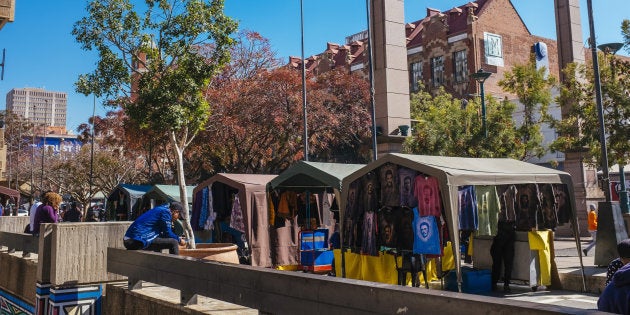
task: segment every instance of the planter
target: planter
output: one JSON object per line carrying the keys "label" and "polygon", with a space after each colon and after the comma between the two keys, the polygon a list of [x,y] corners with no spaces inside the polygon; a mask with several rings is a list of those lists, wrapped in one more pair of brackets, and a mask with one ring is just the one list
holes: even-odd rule
{"label": "planter", "polygon": [[236,251],[237,249],[237,245],[230,243],[200,243],[196,245],[196,249],[180,248],[179,253],[180,256],[184,256],[201,259],[239,264],[238,256]]}

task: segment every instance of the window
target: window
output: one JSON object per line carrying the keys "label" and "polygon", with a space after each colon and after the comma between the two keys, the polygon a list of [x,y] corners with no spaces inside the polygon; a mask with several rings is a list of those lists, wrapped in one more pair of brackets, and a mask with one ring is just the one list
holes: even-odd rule
{"label": "window", "polygon": [[461,83],[466,81],[468,76],[467,58],[466,54],[466,50],[456,51],[453,55],[454,65],[454,75],[455,83]]}
{"label": "window", "polygon": [[444,84],[444,56],[440,56],[438,57],[431,58],[431,63],[432,79],[433,85],[434,87],[438,87]]}
{"label": "window", "polygon": [[420,62],[412,62],[410,68],[410,80],[409,80],[411,85],[410,89],[412,92],[416,92],[420,89],[419,88],[418,84],[422,81],[422,63]]}

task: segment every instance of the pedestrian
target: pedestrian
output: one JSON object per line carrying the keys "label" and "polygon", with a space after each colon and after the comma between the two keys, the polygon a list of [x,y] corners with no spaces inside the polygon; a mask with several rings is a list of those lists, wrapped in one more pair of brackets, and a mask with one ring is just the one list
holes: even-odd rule
{"label": "pedestrian", "polygon": [[48,192],[43,195],[42,203],[37,209],[35,215],[34,224],[31,229],[33,235],[38,235],[40,231],[40,223],[57,223],[59,220],[58,215],[59,207],[62,201],[62,197],[58,194],[54,192]]}
{"label": "pedestrian", "polygon": [[587,223],[588,221],[588,231],[590,234],[592,239],[590,243],[588,244],[586,248],[583,249],[584,256],[587,256],[590,249],[595,246],[596,242],[597,226],[597,218],[596,207],[594,204],[590,204],[589,208],[590,210],[588,214]]}
{"label": "pedestrian", "polygon": [[183,246],[186,245],[185,239],[174,234],[171,228],[173,218],[179,216],[183,208],[181,202],[172,202],[169,204],[164,204],[149,210],[136,219],[127,230],[123,239],[125,248],[129,250],[137,250],[141,249],[145,250],[160,251],[163,249],[168,249],[170,254],[179,254],[179,245]]}
{"label": "pedestrian", "polygon": [[600,311],[621,314],[630,314],[630,264],[626,264],[614,273],[611,283],[608,284],[600,296],[597,303],[598,309]]}
{"label": "pedestrian", "polygon": [[617,249],[619,257],[610,262],[607,269],[607,279],[605,285],[608,285],[612,280],[613,275],[622,267],[630,262],[630,239],[624,239],[617,245]]}
{"label": "pedestrian", "polygon": [[[38,200],[33,200],[34,202],[31,206],[29,210],[29,214],[30,220],[28,228],[28,232],[31,233],[33,233],[33,229],[35,222],[35,215],[37,211],[37,208],[43,203]],[[25,232],[27,232],[26,229]]]}
{"label": "pedestrian", "polygon": [[501,277],[501,270],[503,270],[503,288],[504,292],[508,293],[512,292],[509,286],[510,283],[514,262],[516,234],[516,229],[515,221],[508,221],[503,208],[499,215],[499,218],[496,237],[494,236],[490,251],[492,262],[491,278],[493,291],[497,291],[497,283]]}
{"label": "pedestrian", "polygon": [[71,203],[71,205],[70,209],[65,212],[64,213],[63,217],[63,221],[68,222],[78,222],[82,221],[83,214],[82,213],[80,209],[82,207],[80,203],[79,205],[76,201]]}

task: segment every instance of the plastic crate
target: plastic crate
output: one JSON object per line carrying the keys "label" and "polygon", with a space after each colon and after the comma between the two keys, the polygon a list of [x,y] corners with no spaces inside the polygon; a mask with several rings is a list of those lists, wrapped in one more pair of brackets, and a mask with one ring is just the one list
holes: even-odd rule
{"label": "plastic crate", "polygon": [[304,251],[300,253],[300,265],[302,266],[302,270],[307,271],[315,271],[313,272],[322,271],[328,271],[332,270],[332,263],[334,256],[332,250],[314,250],[312,251]]}
{"label": "plastic crate", "polygon": [[319,229],[317,230],[309,230],[300,232],[300,250],[311,250],[324,249],[328,249],[328,236],[327,238],[328,230],[326,229]]}
{"label": "plastic crate", "polygon": [[[490,292],[492,287],[491,272],[490,270],[477,270],[470,268],[462,268],[462,293],[481,294]],[[445,286],[446,290],[457,292],[458,291],[457,280],[457,274],[454,269],[445,276]]]}

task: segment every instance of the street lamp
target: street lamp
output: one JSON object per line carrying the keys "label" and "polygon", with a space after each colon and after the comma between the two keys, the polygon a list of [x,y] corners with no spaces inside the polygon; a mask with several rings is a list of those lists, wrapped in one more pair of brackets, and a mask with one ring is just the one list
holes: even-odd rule
{"label": "street lamp", "polygon": [[[630,213],[628,202],[628,193],[626,189],[624,167],[623,163],[618,163],[619,171],[619,189],[618,193],[619,197],[620,205],[622,213]],[[596,46],[605,54],[610,54],[614,59],[614,55],[625,45],[622,43],[608,43]],[[612,65],[612,75],[614,81],[616,76],[615,72],[614,65]]]}
{"label": "street lamp", "polygon": [[481,102],[482,110],[482,125],[485,137],[487,138],[488,134],[486,120],[486,109],[485,102],[484,83],[490,76],[492,73],[484,71],[481,67],[477,72],[471,74],[471,77],[477,81],[480,85]]}
{"label": "street lamp", "polygon": [[45,162],[46,144],[47,123],[46,120],[47,120],[47,116],[48,100],[45,100],[44,113],[44,121],[43,140],[42,149],[41,170],[41,179],[40,186],[43,191],[44,184],[43,186],[44,180],[44,166]]}

